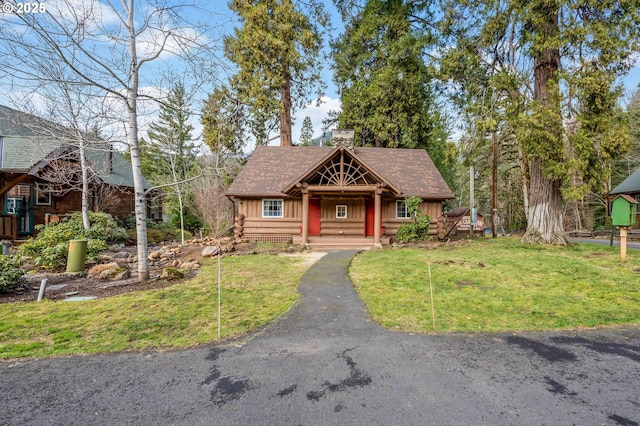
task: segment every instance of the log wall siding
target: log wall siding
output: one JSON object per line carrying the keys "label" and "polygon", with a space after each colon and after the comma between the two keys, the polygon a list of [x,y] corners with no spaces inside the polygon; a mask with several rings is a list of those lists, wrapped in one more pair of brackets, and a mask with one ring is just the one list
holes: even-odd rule
{"label": "log wall siding", "polygon": [[[300,234],[302,219],[302,201],[298,199],[292,199],[282,198],[284,202],[284,218],[262,218],[262,199],[245,199],[238,203],[238,213],[245,215],[242,234],[290,234],[295,236]],[[341,198],[321,197],[321,236],[335,236],[339,235],[352,236],[364,236],[366,210],[364,197]],[[398,228],[402,223],[407,223],[411,219],[396,219],[396,199],[382,201],[382,224],[385,228],[385,236],[395,236]],[[430,233],[434,233],[436,220],[441,214],[442,202],[424,201],[419,208],[433,219]],[[347,205],[347,218],[343,219],[336,218],[336,205]],[[276,196],[268,199],[278,199]]]}
{"label": "log wall siding", "polygon": [[[392,200],[390,201],[383,201],[382,205],[383,213],[383,217],[382,221],[385,228],[385,236],[395,236],[400,225],[404,223],[409,223],[412,219],[396,219],[396,200]],[[437,232],[436,227],[437,219],[442,213],[442,202],[425,201],[419,205],[421,211],[431,217],[431,224],[429,234],[436,234]]]}
{"label": "log wall siding", "polygon": [[[321,217],[323,221],[326,220],[342,222],[347,222],[353,220],[363,221],[365,217],[365,198],[342,199],[322,198],[321,203],[322,213]],[[336,218],[336,205],[347,205],[347,219],[340,219]]]}
{"label": "log wall siding", "polygon": [[[302,200],[288,199],[283,198],[284,218],[262,218],[262,198],[260,199],[245,199],[238,203],[238,213],[245,215],[243,226],[243,235],[248,234],[300,234],[300,228],[302,220]],[[276,197],[271,197],[267,199],[281,199]]]}

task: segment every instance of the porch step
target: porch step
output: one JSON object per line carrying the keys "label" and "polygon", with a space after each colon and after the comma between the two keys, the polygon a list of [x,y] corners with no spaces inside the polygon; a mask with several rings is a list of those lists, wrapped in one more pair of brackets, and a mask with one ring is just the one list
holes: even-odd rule
{"label": "porch step", "polygon": [[[308,247],[312,250],[328,250],[351,249],[370,249],[375,247],[373,240],[373,238],[353,237],[309,237]],[[381,244],[389,244],[388,238],[381,238]]]}

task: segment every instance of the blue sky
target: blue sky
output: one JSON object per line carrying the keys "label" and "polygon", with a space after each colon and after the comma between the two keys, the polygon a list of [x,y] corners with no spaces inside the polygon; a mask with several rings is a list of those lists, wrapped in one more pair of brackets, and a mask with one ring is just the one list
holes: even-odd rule
{"label": "blue sky", "polygon": [[[315,100],[310,100],[307,108],[295,111],[294,115],[293,142],[299,141],[300,128],[305,117],[309,115],[314,126],[314,136],[320,136],[323,118],[325,118],[329,110],[338,110],[340,106],[339,99],[332,81],[332,72],[330,68],[330,64],[327,60],[324,66],[323,75],[327,88],[320,106],[316,106]],[[220,47],[219,59],[223,57],[221,47],[223,35],[231,33],[235,23],[235,16],[227,7],[227,1],[215,1],[203,6],[199,13],[188,17],[195,21],[199,19],[207,20],[215,28],[215,32],[209,35],[212,44]],[[168,57],[143,68],[143,90],[164,92],[167,89],[153,85],[155,75],[161,73],[161,70],[173,69],[180,73],[180,65],[177,60]],[[634,92],[640,83],[640,64],[635,67],[624,81],[624,85],[628,93]],[[326,0],[325,6],[331,17],[334,30],[333,37],[337,36],[343,29],[340,17],[335,9],[332,1]],[[219,68],[217,80],[204,87],[197,94],[196,99],[205,100],[212,87],[224,80],[225,74],[230,68]],[[84,0],[48,0],[47,4],[53,7],[57,4],[81,5]],[[141,117],[142,135],[146,134],[143,126],[154,118],[153,112],[149,115]],[[0,90],[0,102],[8,104],[7,91]],[[114,17],[108,14],[108,8],[101,7],[101,10],[106,10],[103,20],[114,22]],[[194,117],[195,135],[199,134],[201,129],[198,117]],[[153,46],[153,42],[147,39],[140,46]],[[200,110],[200,105],[193,107],[194,112]],[[100,7],[101,3],[94,0],[93,4]],[[138,5],[139,10],[145,7]],[[5,82],[0,81],[0,86]]]}

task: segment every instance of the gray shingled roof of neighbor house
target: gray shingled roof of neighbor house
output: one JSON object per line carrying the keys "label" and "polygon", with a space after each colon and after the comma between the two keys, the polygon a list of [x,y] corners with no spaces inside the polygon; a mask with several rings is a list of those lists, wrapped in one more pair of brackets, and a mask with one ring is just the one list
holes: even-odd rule
{"label": "gray shingled roof of neighbor house", "polygon": [[[302,146],[280,147],[260,146],[255,150],[226,193],[229,196],[283,196],[283,189],[315,167],[336,148],[328,147],[306,147]],[[428,199],[442,200],[455,197],[425,150],[413,149],[367,148],[355,148],[354,153],[356,158],[389,183],[400,190],[403,196],[416,196]]]}
{"label": "gray shingled roof of neighbor house", "polygon": [[[68,136],[71,130],[57,124],[17,110],[0,105],[0,170],[11,173],[27,173],[36,165],[49,156],[55,156],[55,152],[70,145]],[[110,144],[101,140],[96,140],[84,150],[90,165],[99,178],[105,183],[118,186],[130,187],[134,186],[131,166],[121,153],[110,148]],[[151,184],[144,179],[144,188],[150,188]]]}
{"label": "gray shingled roof of neighbor house", "polygon": [[640,192],[640,167],[630,175],[612,190],[609,194],[616,194],[635,193]]}

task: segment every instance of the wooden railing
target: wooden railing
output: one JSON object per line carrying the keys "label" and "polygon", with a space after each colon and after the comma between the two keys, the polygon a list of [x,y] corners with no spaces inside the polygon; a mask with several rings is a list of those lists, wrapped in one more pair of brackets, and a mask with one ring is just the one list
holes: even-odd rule
{"label": "wooden railing", "polygon": [[0,239],[5,240],[12,240],[12,241],[17,239],[17,215],[0,215]]}

